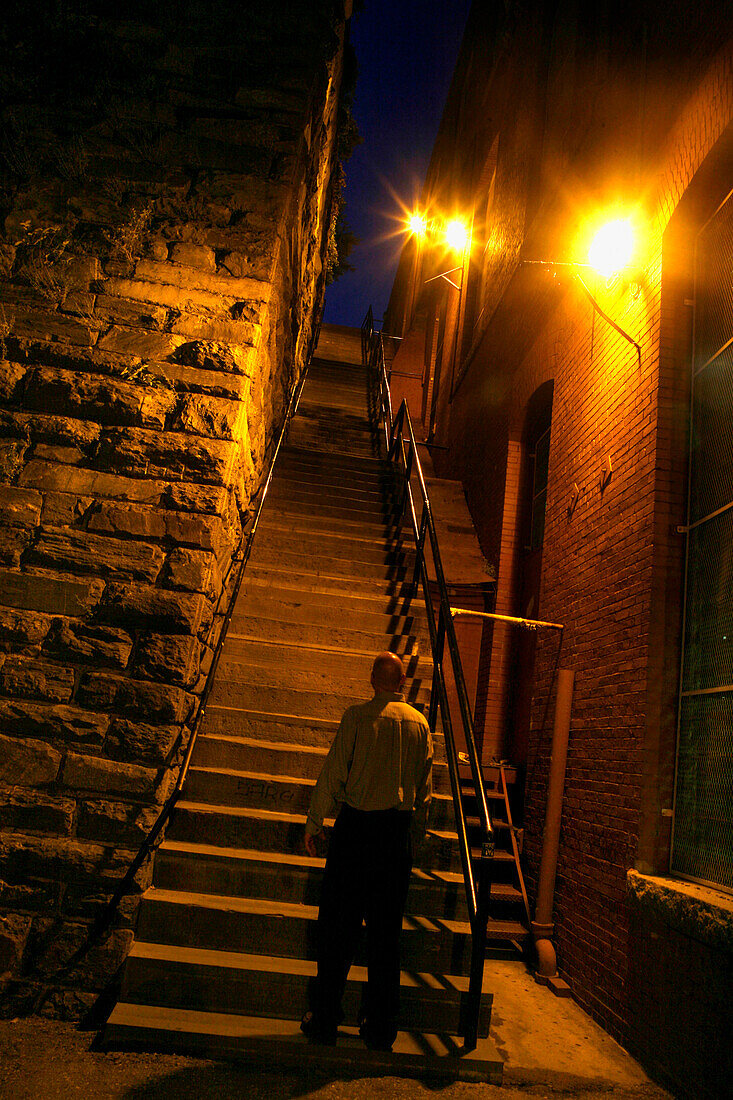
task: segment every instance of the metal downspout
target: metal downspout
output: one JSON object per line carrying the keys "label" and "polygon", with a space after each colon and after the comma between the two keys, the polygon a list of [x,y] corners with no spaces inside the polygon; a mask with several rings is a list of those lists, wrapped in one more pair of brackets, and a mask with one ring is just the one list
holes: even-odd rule
{"label": "metal downspout", "polygon": [[548,784],[545,823],[534,920],[531,925],[537,956],[535,979],[539,984],[548,985],[557,995],[570,995],[570,987],[558,976],[556,951],[551,938],[554,930],[553,913],[554,890],[557,866],[565,774],[575,672],[562,668],[558,673],[557,691]]}

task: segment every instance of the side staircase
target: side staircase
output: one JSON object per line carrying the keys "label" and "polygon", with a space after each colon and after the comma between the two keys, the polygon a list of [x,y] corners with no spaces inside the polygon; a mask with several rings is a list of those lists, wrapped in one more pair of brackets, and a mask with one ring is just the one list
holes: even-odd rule
{"label": "side staircase", "polygon": [[[141,901],[134,945],[125,965],[121,995],[101,1040],[108,1047],[146,1047],[293,1065],[315,1056],[321,1065],[364,1067],[365,1072],[501,1081],[502,1063],[488,1037],[493,999],[485,978],[477,1049],[464,1053],[460,1033],[467,992],[471,937],[441,733],[436,734],[435,794],[427,839],[416,857],[402,935],[401,1030],[392,1053],[367,1052],[357,1035],[356,1020],[365,970],[362,956],[351,969],[345,1002],[346,1020],[336,1048],[310,1047],[298,1029],[314,967],[314,936],[323,860],[307,857],[303,844],[305,816],[312,788],[344,708],[370,696],[369,675],[375,653],[389,648],[403,656],[407,670],[406,699],[427,710],[432,671],[424,605],[408,595],[414,562],[409,536],[395,537],[393,483],[369,417],[366,373],[357,364],[314,360],[286,446],[279,457],[181,800],[155,859],[153,884]],[[512,940],[516,927],[498,928],[499,937]]]}

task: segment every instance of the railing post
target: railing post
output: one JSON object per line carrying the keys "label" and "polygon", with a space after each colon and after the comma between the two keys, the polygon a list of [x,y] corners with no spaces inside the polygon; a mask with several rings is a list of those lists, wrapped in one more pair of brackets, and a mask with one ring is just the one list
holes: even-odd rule
{"label": "railing post", "polygon": [[494,854],[493,837],[484,841],[480,854],[477,881],[477,910],[472,926],[472,946],[468,998],[464,1032],[464,1049],[473,1050],[477,1046],[480,1019],[487,927],[488,922],[491,880],[491,864]]}
{"label": "railing post", "polygon": [[420,530],[416,548],[416,559],[414,572],[410,592],[411,599],[415,599],[417,595],[422,565],[424,558],[424,549],[427,530],[427,514],[425,509],[423,508],[421,519]]}
{"label": "railing post", "polygon": [[[417,546],[417,557],[411,590],[422,580],[434,666],[428,715],[429,726],[434,731],[440,711],[456,818],[457,833],[472,933],[471,970],[468,995],[462,1002],[460,1030],[468,1050],[475,1048],[478,1038],[493,851],[493,831],[473,729],[473,721],[454,628],[429,499],[408,407],[404,400],[393,420],[389,381],[386,375],[382,341],[371,327],[369,366],[378,370],[380,404],[388,447],[388,457],[404,474],[403,495],[397,534],[401,532],[406,506],[410,504],[412,527]],[[479,841],[482,847],[476,875],[473,865],[465,812],[462,799],[459,761],[452,729],[452,721],[442,666],[446,639],[452,664],[459,705],[479,814]],[[431,544],[439,606],[437,627],[425,558],[425,542],[428,537]],[[416,468],[419,493],[424,504],[419,525],[411,483],[413,463]],[[405,452],[405,435],[410,449]]]}
{"label": "railing post", "polygon": [[412,439],[410,439],[407,455],[405,460],[404,479],[404,483],[394,534],[395,539],[399,541],[409,498],[409,491],[413,460],[414,450],[414,445]]}
{"label": "railing post", "polygon": [[402,436],[404,416],[404,405],[401,405],[397,415],[393,423],[389,443],[388,457],[391,462],[394,458],[394,453],[398,442]]}
{"label": "railing post", "polygon": [[428,718],[428,723],[431,730],[435,729],[440,690],[440,670],[443,655],[445,636],[445,625],[442,606],[439,613],[437,637],[433,658],[433,671]]}

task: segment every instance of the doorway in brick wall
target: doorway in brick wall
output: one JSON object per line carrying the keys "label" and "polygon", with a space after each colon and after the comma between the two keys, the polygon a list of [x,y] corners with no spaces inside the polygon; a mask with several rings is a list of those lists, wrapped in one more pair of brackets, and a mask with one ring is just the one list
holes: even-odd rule
{"label": "doorway in brick wall", "polygon": [[[522,465],[520,480],[518,517],[519,531],[515,580],[515,615],[537,620],[539,614],[551,433],[552,408],[554,383],[550,380],[539,387],[528,402],[522,442]],[[509,682],[513,685],[510,703],[510,759],[521,768],[525,765],[527,757],[534,679],[536,632],[528,630],[513,630]]]}

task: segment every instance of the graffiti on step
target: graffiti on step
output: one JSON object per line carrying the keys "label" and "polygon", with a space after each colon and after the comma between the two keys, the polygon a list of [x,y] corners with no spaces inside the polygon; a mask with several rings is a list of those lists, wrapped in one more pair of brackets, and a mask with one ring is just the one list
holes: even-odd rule
{"label": "graffiti on step", "polygon": [[255,799],[262,803],[269,803],[273,805],[290,805],[296,798],[297,792],[296,788],[248,777],[239,779],[237,786],[238,793],[248,798]]}

